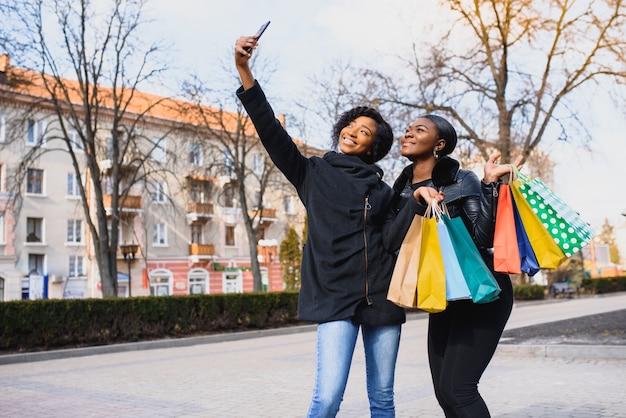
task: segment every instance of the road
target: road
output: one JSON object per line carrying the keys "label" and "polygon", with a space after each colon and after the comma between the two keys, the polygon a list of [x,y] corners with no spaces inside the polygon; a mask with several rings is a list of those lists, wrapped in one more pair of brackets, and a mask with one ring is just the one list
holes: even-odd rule
{"label": "road", "polygon": [[[5,417],[302,417],[306,415],[314,381],[315,327],[305,326],[290,329],[124,345],[90,349],[25,355],[0,356],[0,414]],[[585,346],[581,347],[537,347],[501,345],[480,384],[480,390],[495,417],[625,417],[626,347]],[[404,327],[396,373],[396,404],[398,417],[443,417],[433,395],[426,353],[426,314],[411,315]],[[506,329],[623,309],[626,305],[626,293],[597,297],[561,300],[547,303],[517,303]],[[339,417],[368,417],[363,350],[358,344]]]}

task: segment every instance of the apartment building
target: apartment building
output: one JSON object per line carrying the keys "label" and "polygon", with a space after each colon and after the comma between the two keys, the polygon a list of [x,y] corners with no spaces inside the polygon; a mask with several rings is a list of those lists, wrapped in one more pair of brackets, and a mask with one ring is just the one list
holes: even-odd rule
{"label": "apartment building", "polygon": [[[131,134],[142,138],[137,148],[127,150],[119,170],[123,182],[128,181],[128,193],[118,200],[120,245],[116,252],[118,296],[173,295],[253,291],[250,253],[242,206],[254,214],[258,233],[255,241],[265,290],[276,291],[284,289],[277,251],[289,227],[301,232],[305,223],[304,209],[291,185],[275,170],[264,194],[255,189],[254,177],[271,167],[264,149],[255,142],[255,133],[250,131],[247,138],[254,144],[245,161],[251,175],[245,178],[247,194],[246,205],[238,201],[236,190],[240,178],[233,174],[232,157],[215,135],[198,128],[197,120],[173,110],[173,104],[180,108],[190,104],[157,97],[146,93],[136,92],[128,112],[138,117]],[[85,216],[85,203],[91,212],[94,199],[90,185],[94,177],[87,168],[80,141],[71,139],[76,132],[67,131],[73,151],[84,164],[77,175],[65,141],[60,141],[58,120],[46,98],[47,90],[41,87],[41,74],[10,66],[9,56],[0,56],[0,300],[102,297],[102,286],[91,235]],[[113,128],[104,126],[98,138],[103,151],[98,159],[99,176],[105,184],[115,165],[107,157],[113,140],[107,133]],[[108,213],[116,206],[111,193],[101,198]],[[138,156],[146,157],[140,182],[135,165]],[[306,155],[321,155],[321,151],[296,142]],[[34,159],[25,158],[35,146],[45,150]],[[23,176],[22,187],[15,191],[16,176]],[[79,184],[83,184],[86,198],[81,196]],[[77,82],[63,79],[67,86]],[[146,103],[162,103],[147,108]]]}

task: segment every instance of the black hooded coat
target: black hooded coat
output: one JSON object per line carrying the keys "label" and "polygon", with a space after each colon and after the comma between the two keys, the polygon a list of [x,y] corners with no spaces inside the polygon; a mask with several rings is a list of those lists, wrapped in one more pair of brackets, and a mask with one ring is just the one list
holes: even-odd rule
{"label": "black hooded coat", "polygon": [[367,164],[357,157],[330,151],[321,158],[316,156],[304,157],[290,136],[277,119],[259,84],[247,90],[239,89],[237,94],[251,119],[263,144],[275,165],[294,186],[307,211],[308,237],[304,246],[301,271],[301,286],[298,305],[298,319],[321,323],[335,320],[352,319],[355,323],[373,325],[387,325],[403,323],[405,319],[405,310],[388,301],[386,297],[395,261],[394,253],[383,246],[383,232],[385,225],[393,221],[395,213],[391,210],[392,190],[382,179],[383,172],[376,164]]}

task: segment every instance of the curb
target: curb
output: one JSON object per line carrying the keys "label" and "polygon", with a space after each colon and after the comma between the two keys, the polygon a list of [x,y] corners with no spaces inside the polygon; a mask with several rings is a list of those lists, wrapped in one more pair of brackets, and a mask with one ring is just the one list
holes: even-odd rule
{"label": "curb", "polygon": [[495,354],[504,355],[523,355],[533,357],[567,358],[569,359],[576,358],[599,359],[626,359],[626,346],[612,345],[537,345],[519,344],[515,345],[511,344],[499,344]]}
{"label": "curb", "polygon": [[292,334],[315,331],[316,324],[279,328],[248,331],[192,337],[125,343],[77,348],[73,348],[36,352],[29,352],[13,354],[0,355],[0,365],[34,362],[104,354],[143,350],[182,347],[204,344],[216,343],[261,337]]}

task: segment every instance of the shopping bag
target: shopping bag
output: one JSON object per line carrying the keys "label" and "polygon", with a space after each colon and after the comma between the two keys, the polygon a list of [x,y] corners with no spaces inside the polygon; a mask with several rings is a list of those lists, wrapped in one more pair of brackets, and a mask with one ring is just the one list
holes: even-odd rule
{"label": "shopping bag", "polygon": [[516,175],[520,181],[519,186],[521,192],[541,221],[544,226],[567,257],[580,250],[592,240],[593,232],[589,224],[584,221],[577,212],[570,207],[551,190],[547,185],[537,178],[530,178],[514,167]]}
{"label": "shopping bag", "polygon": [[512,206],[514,218],[516,228],[515,232],[520,256],[520,270],[532,277],[540,270],[539,265],[523,225],[516,205],[514,201],[512,201]]}
{"label": "shopping bag", "polygon": [[437,223],[440,244],[444,265],[445,274],[446,298],[449,301],[464,299],[471,299],[471,295],[453,246],[446,225],[440,217]]}
{"label": "shopping bag", "polygon": [[[556,197],[543,183],[536,179],[534,179],[526,183],[522,182],[519,187],[522,194],[525,199],[539,218],[544,226],[567,257],[571,256],[589,243],[592,237],[592,233],[590,228],[575,212]],[[540,189],[542,193],[538,192]]]}
{"label": "shopping bag", "polygon": [[440,245],[436,218],[429,216],[428,211],[422,222],[422,236],[418,268],[417,285],[417,308],[432,313],[441,312],[447,308],[445,273],[443,258]]}
{"label": "shopping bag", "polygon": [[513,213],[513,205],[510,187],[508,184],[502,184],[499,188],[498,202],[497,207],[494,234],[493,250],[494,266],[494,270],[502,273],[517,274],[521,273],[521,264],[519,248],[515,228],[515,221]]}
{"label": "shopping bag", "polygon": [[417,308],[417,302],[416,296],[417,290],[417,279],[422,233],[422,216],[416,214],[407,232],[399,250],[392,276],[388,292],[387,299],[399,306],[406,308]]}
{"label": "shopping bag", "polygon": [[491,271],[484,261],[480,253],[468,231],[460,217],[451,218],[444,214],[442,219],[446,225],[460,265],[474,303],[487,303],[498,299],[501,290]]}
{"label": "shopping bag", "polygon": [[532,209],[530,205],[524,198],[519,188],[521,182],[519,179],[511,182],[511,192],[516,205],[525,231],[537,260],[540,268],[557,268],[565,257],[564,253],[560,248],[546,229],[537,215]]}

